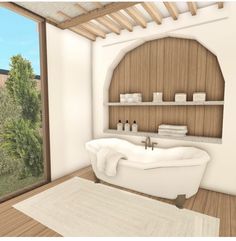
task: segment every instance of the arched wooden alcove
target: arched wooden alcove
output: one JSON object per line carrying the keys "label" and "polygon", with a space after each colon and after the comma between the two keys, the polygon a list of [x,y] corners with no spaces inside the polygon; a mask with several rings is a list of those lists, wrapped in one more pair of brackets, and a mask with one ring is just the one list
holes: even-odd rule
{"label": "arched wooden alcove", "polygon": [[[175,93],[183,92],[187,93],[187,100],[192,101],[193,92],[206,92],[207,97],[207,101],[224,101],[224,79],[216,56],[195,40],[175,38],[168,37],[147,42],[127,53],[114,70],[109,89],[109,102],[119,102],[119,95],[122,93],[134,93],[141,92],[143,97],[144,102],[152,102],[153,92],[163,92],[163,101],[174,101]],[[211,105],[203,106],[199,105],[167,106],[117,106],[109,106],[109,129],[116,129],[116,125],[119,119],[123,121],[128,120],[131,124],[135,119],[138,124],[140,131],[149,132],[157,132],[159,124],[183,124],[188,126],[188,135],[197,136],[222,138],[223,105]]]}

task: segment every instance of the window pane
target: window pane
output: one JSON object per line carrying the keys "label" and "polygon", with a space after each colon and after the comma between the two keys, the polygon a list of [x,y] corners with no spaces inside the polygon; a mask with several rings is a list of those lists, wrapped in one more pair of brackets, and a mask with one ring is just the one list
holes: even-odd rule
{"label": "window pane", "polygon": [[0,102],[0,199],[5,196],[45,180],[44,173],[43,157],[42,116],[41,92],[40,83],[40,68],[39,41],[38,24],[31,20],[4,8],[0,8]]}

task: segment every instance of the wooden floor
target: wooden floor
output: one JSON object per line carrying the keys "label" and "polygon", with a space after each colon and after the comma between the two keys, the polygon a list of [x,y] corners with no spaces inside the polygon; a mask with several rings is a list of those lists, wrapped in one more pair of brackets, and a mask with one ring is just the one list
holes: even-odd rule
{"label": "wooden floor", "polygon": [[[13,208],[11,206],[18,202],[28,198],[34,195],[58,184],[75,176],[79,176],[87,179],[94,180],[94,176],[91,167],[87,167],[50,183],[46,185],[29,192],[10,200],[0,204],[0,236],[36,236],[59,237],[60,235],[34,220]],[[232,196],[202,189],[200,189],[198,193],[193,197],[187,200],[184,207],[192,210],[216,217],[220,218],[220,236],[236,236],[236,196]],[[172,201],[159,198],[154,198],[165,202],[172,203]],[[151,196],[145,195],[149,197]]]}

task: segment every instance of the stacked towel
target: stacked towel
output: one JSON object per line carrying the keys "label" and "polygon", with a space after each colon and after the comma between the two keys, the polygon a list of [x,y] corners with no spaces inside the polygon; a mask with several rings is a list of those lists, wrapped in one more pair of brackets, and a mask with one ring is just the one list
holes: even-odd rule
{"label": "stacked towel", "polygon": [[176,93],[175,96],[175,102],[186,102],[187,98],[187,94],[185,93]]}
{"label": "stacked towel", "polygon": [[125,94],[120,94],[120,102],[123,103],[135,103],[142,102],[142,95],[141,93],[137,93],[129,94],[131,93],[127,93]]}
{"label": "stacked towel", "polygon": [[104,147],[100,149],[97,154],[97,167],[98,171],[102,172],[108,176],[115,176],[116,174],[118,163],[121,159],[127,159],[125,155],[114,150],[110,148],[106,148]]}
{"label": "stacked towel", "polygon": [[187,132],[188,132],[187,127],[188,126],[182,125],[169,125],[161,124],[163,125],[159,125],[158,132],[159,135],[165,136],[182,137],[186,136]]}
{"label": "stacked towel", "polygon": [[202,102],[206,101],[206,93],[204,92],[197,92],[193,93],[193,101],[196,102]]}
{"label": "stacked towel", "polygon": [[153,95],[153,102],[162,102],[163,100],[163,93],[161,92],[154,92]]}

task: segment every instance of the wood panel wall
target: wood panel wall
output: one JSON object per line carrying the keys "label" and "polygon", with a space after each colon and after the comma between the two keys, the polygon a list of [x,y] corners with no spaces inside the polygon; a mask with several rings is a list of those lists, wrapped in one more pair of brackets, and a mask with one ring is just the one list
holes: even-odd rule
{"label": "wood panel wall", "polygon": [[[187,100],[191,102],[193,92],[206,92],[208,101],[224,100],[224,80],[216,56],[196,41],[187,39],[169,38],[169,37],[148,42],[127,53],[115,69],[112,78],[109,89],[109,102],[119,102],[119,95],[122,93],[142,93],[143,101],[152,101],[153,92],[163,92],[163,101],[174,101],[175,93],[182,92],[187,93]],[[222,137],[223,106],[127,106],[123,107],[117,106],[109,106],[109,129],[116,129],[116,125],[119,120],[133,122],[135,119],[138,124],[140,131],[151,132],[157,132],[159,124],[183,124],[188,126],[189,135],[213,137]]]}

